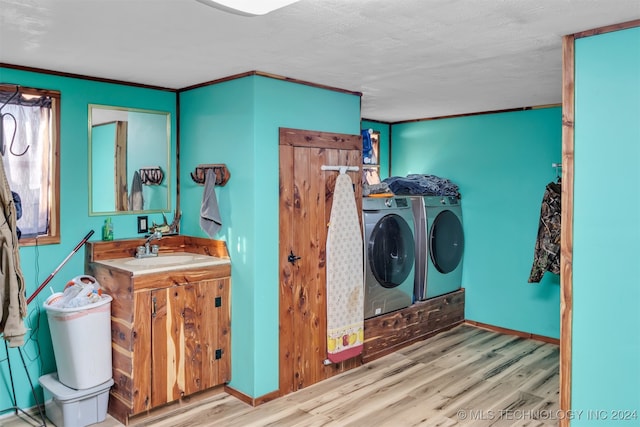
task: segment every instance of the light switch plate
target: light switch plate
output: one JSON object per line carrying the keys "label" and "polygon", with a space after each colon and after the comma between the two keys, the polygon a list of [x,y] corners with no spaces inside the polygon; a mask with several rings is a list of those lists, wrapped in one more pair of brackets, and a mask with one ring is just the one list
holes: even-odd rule
{"label": "light switch plate", "polygon": [[138,216],[137,219],[138,233],[147,233],[148,231],[148,216]]}

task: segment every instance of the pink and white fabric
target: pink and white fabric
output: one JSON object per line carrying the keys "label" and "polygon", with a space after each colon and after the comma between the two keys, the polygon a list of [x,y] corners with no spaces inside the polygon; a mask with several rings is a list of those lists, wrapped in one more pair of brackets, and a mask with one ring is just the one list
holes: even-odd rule
{"label": "pink and white fabric", "polygon": [[328,359],[335,364],[356,356],[362,352],[364,337],[364,299],[363,242],[360,225],[360,216],[358,212],[351,178],[345,173],[340,173],[336,181],[328,229],[326,249],[327,258],[326,269],[327,319],[327,347]]}

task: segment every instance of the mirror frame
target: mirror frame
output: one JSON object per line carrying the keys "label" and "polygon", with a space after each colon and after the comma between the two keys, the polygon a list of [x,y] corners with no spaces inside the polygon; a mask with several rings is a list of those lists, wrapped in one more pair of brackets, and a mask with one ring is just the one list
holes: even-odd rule
{"label": "mirror frame", "polygon": [[[88,107],[88,205],[89,216],[105,216],[138,214],[162,213],[171,211],[172,182],[171,153],[171,113],[167,111],[145,109],[115,106],[99,104],[89,104]],[[93,118],[92,113],[94,109],[109,110],[114,110],[122,112],[129,112],[155,114],[166,117],[166,170],[163,170],[167,189],[166,207],[155,209],[131,210],[97,211],[93,211],[93,182],[92,147],[92,140]]]}

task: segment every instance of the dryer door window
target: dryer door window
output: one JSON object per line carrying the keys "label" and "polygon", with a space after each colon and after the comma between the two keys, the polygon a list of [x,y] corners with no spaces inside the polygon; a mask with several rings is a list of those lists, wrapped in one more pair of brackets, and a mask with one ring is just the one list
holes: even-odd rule
{"label": "dryer door window", "polygon": [[436,216],[431,227],[429,243],[429,251],[432,263],[439,272],[445,274],[449,273],[455,269],[460,263],[463,255],[464,245],[464,239],[462,225],[457,216],[449,210],[445,210]]}
{"label": "dryer door window", "polygon": [[391,214],[385,216],[377,222],[372,231],[368,246],[368,259],[370,268],[376,280],[386,288],[394,288],[406,281],[414,266],[414,247],[413,234],[407,222],[397,214]]}

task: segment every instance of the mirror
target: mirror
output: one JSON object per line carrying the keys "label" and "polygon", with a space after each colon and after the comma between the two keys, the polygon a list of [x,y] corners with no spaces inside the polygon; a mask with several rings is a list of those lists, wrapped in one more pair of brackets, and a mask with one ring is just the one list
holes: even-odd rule
{"label": "mirror", "polygon": [[166,112],[89,104],[89,215],[115,214],[170,211],[170,113]]}

